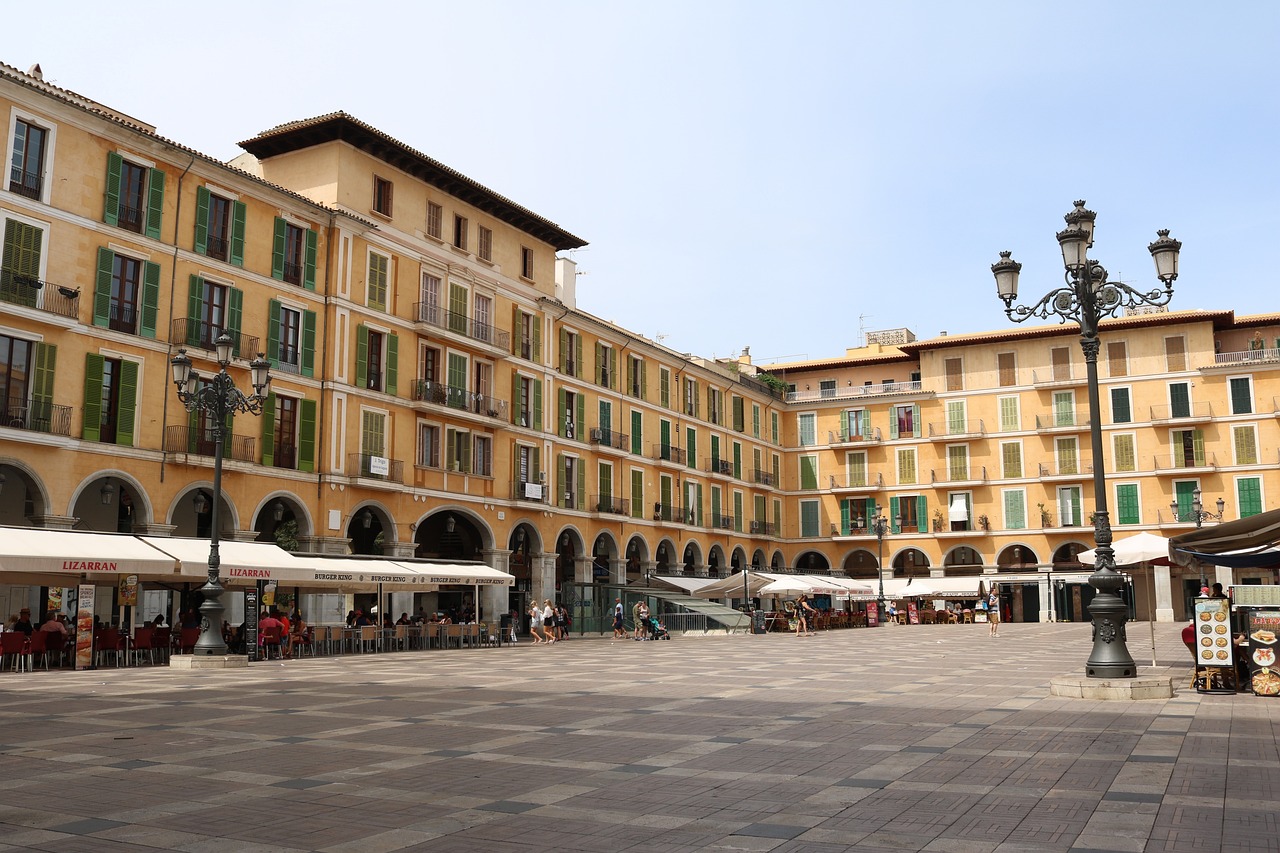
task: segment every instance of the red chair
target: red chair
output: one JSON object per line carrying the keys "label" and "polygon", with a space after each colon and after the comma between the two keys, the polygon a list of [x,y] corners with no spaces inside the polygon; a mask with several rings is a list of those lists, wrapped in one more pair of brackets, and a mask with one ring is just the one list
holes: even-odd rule
{"label": "red chair", "polygon": [[47,634],[46,639],[46,669],[48,669],[48,657],[55,654],[60,667],[64,664],[64,660],[67,648],[68,636],[60,632],[54,631],[47,632],[39,632]]}
{"label": "red chair", "polygon": [[167,661],[169,656],[172,640],[172,635],[171,628],[166,626],[153,628],[152,648],[158,652],[163,660]]}
{"label": "red chair", "polygon": [[191,654],[200,636],[200,628],[182,628],[180,634],[180,651],[184,654]]}
{"label": "red chair", "polygon": [[107,656],[112,656],[119,667],[122,663],[122,639],[117,628],[104,628],[95,634],[95,655],[96,665],[100,666]]}
{"label": "red chair", "polygon": [[155,629],[150,627],[141,627],[136,629],[131,650],[131,655],[136,663],[140,663],[144,651],[151,663],[155,663],[154,649]]}
{"label": "red chair", "polygon": [[43,659],[46,671],[48,671],[48,652],[47,641],[49,636],[48,632],[36,629],[30,636],[28,649],[29,657],[29,665],[32,669],[37,658]]}
{"label": "red chair", "polygon": [[12,668],[16,671],[22,668],[30,669],[29,648],[28,638],[24,633],[16,631],[7,631],[0,634],[0,667],[6,659],[12,659]]}
{"label": "red chair", "polygon": [[282,659],[281,642],[281,627],[277,626],[273,626],[263,630],[260,641],[262,648],[264,660],[271,660],[271,650],[274,648],[276,659]]}

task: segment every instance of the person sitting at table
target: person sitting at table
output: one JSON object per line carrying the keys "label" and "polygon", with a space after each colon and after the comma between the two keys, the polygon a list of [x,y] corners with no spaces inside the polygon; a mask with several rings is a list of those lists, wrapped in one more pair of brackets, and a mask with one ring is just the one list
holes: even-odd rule
{"label": "person sitting at table", "polygon": [[40,626],[40,630],[49,632],[60,633],[65,636],[67,635],[67,630],[64,624],[57,619],[54,611],[50,611],[47,615],[46,621]]}
{"label": "person sitting at table", "polygon": [[395,625],[399,626],[403,625],[406,626],[411,624],[408,614],[405,612],[396,620]]}
{"label": "person sitting at table", "polygon": [[373,624],[370,620],[364,613],[362,609],[358,608],[354,611],[355,617],[350,626],[359,628],[371,626]]}
{"label": "person sitting at table", "polygon": [[382,621],[382,625],[383,629],[393,629],[395,624],[390,614],[389,613],[384,615]]}
{"label": "person sitting at table", "polygon": [[28,637],[33,633],[35,629],[31,621],[31,614],[30,609],[25,607],[20,610],[18,619],[12,626],[10,630],[24,632]]}

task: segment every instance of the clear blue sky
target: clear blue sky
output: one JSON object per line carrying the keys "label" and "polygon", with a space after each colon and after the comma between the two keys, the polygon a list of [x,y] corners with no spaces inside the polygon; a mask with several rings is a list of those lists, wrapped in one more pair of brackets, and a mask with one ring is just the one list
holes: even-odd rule
{"label": "clear blue sky", "polygon": [[22,68],[41,62],[47,79],[156,125],[162,134],[221,159],[240,153],[235,143],[279,122],[344,109],[526,206],[591,242],[579,252],[579,307],[684,351],[725,357],[748,345],[757,361],[836,355],[859,343],[859,314],[869,330],[907,326],[923,337],[1007,326],[988,267],[1004,248],[1023,264],[1022,293],[1035,298],[1062,282],[1055,233],[1076,197],[1099,213],[1094,254],[1115,276],[1145,288],[1156,284],[1146,245],[1164,227],[1185,244],[1174,307],[1280,311],[1270,248],[1280,233],[1277,126],[1280,4],[1177,2],[714,2],[707,0],[350,3],[230,0],[210,8],[150,0],[118,6],[48,0],[5,8],[0,61]]}

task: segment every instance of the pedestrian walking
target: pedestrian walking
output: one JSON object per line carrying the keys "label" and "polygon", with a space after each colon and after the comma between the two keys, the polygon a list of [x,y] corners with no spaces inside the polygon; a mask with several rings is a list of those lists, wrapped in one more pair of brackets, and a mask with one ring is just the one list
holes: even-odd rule
{"label": "pedestrian walking", "polygon": [[1001,617],[1000,610],[1000,600],[998,592],[994,585],[993,586],[987,600],[987,614],[989,625],[989,636],[994,637],[999,637],[999,626]]}
{"label": "pedestrian walking", "polygon": [[816,615],[816,611],[810,604],[806,594],[801,594],[796,603],[796,637],[809,636],[816,635],[810,630],[812,627],[812,618]]}

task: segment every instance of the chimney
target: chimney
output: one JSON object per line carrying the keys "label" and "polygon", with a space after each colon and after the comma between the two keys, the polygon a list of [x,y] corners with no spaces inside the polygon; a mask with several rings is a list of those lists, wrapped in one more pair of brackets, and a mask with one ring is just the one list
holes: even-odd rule
{"label": "chimney", "polygon": [[555,263],[555,296],[566,306],[570,308],[576,308],[576,287],[577,265],[575,261],[569,258],[557,257]]}
{"label": "chimney", "polygon": [[28,75],[38,80],[43,81],[43,75],[41,67],[39,63],[36,63],[31,66],[28,71]]}

